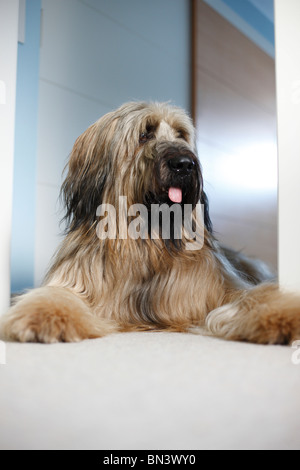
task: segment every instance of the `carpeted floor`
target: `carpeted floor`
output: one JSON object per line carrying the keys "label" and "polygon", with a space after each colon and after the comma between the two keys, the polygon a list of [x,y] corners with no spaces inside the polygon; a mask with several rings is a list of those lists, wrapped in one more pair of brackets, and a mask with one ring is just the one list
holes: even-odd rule
{"label": "carpeted floor", "polygon": [[0,449],[143,449],[148,450],[189,449],[300,449],[300,365],[293,365],[291,359],[293,351],[290,347],[266,346],[228,342],[207,336],[170,333],[128,333],[80,343],[47,345],[10,343],[6,345],[6,365],[0,365]]}

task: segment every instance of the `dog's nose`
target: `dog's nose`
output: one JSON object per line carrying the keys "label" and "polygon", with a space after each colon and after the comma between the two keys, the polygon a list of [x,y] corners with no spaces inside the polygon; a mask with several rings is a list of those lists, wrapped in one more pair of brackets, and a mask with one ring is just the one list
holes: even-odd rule
{"label": "dog's nose", "polygon": [[185,155],[179,155],[169,159],[168,164],[169,167],[172,171],[182,175],[190,173],[190,172],[194,170],[195,164],[194,160],[190,157]]}

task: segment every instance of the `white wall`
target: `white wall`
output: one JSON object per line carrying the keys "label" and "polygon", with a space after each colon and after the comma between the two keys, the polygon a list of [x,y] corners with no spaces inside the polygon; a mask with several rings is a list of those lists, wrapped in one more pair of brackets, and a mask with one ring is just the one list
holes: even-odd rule
{"label": "white wall", "polygon": [[281,285],[300,292],[300,221],[299,217],[300,209],[300,47],[300,0],[275,0],[275,20],[277,87],[278,127],[279,171],[279,279]]}
{"label": "white wall", "polygon": [[76,137],[103,114],[129,100],[138,99],[170,100],[188,110],[190,106],[190,57],[189,0],[91,0],[43,0],[42,42],[41,47],[40,68],[37,210],[35,265],[35,284],[39,285],[44,275],[46,267],[59,241],[59,217],[57,200],[61,183],[61,173]]}
{"label": "white wall", "polygon": [[0,0],[0,189],[1,211],[0,250],[0,315],[8,308],[10,300],[10,249],[11,227],[12,201],[13,173],[14,141],[15,110],[16,88],[17,51],[18,31],[18,16],[19,0]]}

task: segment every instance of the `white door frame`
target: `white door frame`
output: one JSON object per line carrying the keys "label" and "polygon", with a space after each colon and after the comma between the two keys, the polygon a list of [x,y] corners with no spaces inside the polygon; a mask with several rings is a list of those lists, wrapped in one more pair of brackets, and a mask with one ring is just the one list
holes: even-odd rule
{"label": "white door frame", "polygon": [[0,202],[1,206],[0,229],[0,314],[4,313],[8,308],[10,301],[10,252],[12,209],[13,179],[14,141],[15,119],[16,83],[17,59],[18,31],[19,0],[0,0]]}
{"label": "white door frame", "polygon": [[279,282],[282,287],[295,291],[300,291],[300,47],[300,0],[275,0],[276,77],[277,83],[278,142],[279,166],[279,215],[278,219],[279,231]]}

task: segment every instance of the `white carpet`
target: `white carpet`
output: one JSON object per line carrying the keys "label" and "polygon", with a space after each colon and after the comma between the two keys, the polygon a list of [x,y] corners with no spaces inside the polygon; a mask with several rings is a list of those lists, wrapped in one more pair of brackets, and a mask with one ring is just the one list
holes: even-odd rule
{"label": "white carpet", "polygon": [[206,336],[170,333],[127,333],[75,344],[42,345],[38,344],[7,344],[7,365],[0,365],[0,449],[121,449],[125,450],[210,449],[300,449],[300,366],[292,365],[291,358],[293,351],[290,347],[266,346],[228,342]]}

